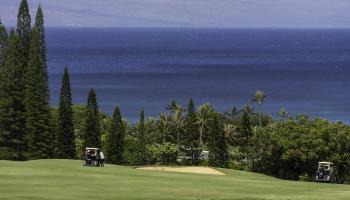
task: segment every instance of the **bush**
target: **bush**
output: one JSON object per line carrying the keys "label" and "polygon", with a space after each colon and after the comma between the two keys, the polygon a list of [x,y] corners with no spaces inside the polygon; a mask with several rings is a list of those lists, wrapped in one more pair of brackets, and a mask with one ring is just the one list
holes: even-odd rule
{"label": "bush", "polygon": [[228,166],[229,169],[240,170],[244,170],[245,168],[246,167],[242,165],[238,162],[233,161],[229,161]]}
{"label": "bush", "polygon": [[148,159],[151,164],[158,163],[166,165],[173,164],[175,164],[177,159],[178,153],[177,145],[176,145],[172,143],[163,143],[165,144],[160,144],[152,145],[148,146],[147,149]]}
{"label": "bush", "polygon": [[350,145],[350,127],[341,123],[334,123],[321,119],[317,119],[309,120],[307,116],[303,115],[299,115],[295,119],[291,118],[287,120],[272,123],[267,126],[260,129],[256,129],[253,135],[249,158],[252,164],[253,171],[260,172],[280,178],[284,179],[308,181],[310,178],[304,174],[312,175],[316,172],[319,161],[328,161],[334,163],[334,182],[339,183],[344,183],[350,175],[350,162],[349,157]]}
{"label": "bush", "polygon": [[125,150],[124,148],[123,156],[125,160],[126,164],[131,165],[139,165],[139,157],[138,152],[139,144],[138,140],[134,139],[126,139],[125,144]]}
{"label": "bush", "polygon": [[199,164],[200,166],[209,167],[209,161],[207,160],[200,160]]}

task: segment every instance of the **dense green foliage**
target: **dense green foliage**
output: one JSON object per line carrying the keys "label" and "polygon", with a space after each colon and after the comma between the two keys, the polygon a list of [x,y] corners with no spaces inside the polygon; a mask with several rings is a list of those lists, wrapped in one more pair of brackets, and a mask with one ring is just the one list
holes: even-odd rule
{"label": "dense green foliage", "polygon": [[65,68],[63,77],[62,82],[61,91],[59,100],[58,113],[57,125],[56,134],[57,145],[56,154],[58,158],[76,158],[76,151],[74,127],[73,118],[72,101],[72,97],[69,76],[68,70],[69,69]]}
{"label": "dense green foliage", "polygon": [[167,142],[166,142],[162,144],[157,144],[149,145],[147,148],[148,159],[150,164],[155,164],[157,163],[165,165],[174,164],[176,164],[177,160],[178,152],[177,146],[175,144]]}
{"label": "dense green foliage", "polygon": [[223,129],[222,120],[220,120],[220,116],[216,114],[213,117],[209,142],[209,164],[210,166],[219,167],[227,167],[229,159],[228,148],[226,139],[225,134]]}
{"label": "dense green foliage", "polygon": [[251,159],[256,161],[252,163],[252,170],[283,178],[297,180],[303,176],[309,179],[313,179],[317,166],[317,161],[329,161],[335,164],[335,181],[339,183],[349,180],[350,172],[350,127],[341,123],[331,123],[325,120],[319,119],[310,120],[304,115],[300,115],[295,118],[290,118],[285,121],[280,121],[272,123],[261,129],[256,129],[253,137],[254,145],[252,146]]}

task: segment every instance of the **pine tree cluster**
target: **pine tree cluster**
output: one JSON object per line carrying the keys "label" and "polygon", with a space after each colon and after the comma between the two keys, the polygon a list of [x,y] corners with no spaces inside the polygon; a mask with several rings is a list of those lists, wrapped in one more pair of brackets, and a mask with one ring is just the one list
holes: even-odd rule
{"label": "pine tree cluster", "polygon": [[[48,72],[46,60],[46,49],[44,19],[43,8],[39,5],[35,18],[33,27],[27,0],[21,0],[17,18],[17,29],[11,29],[9,36],[0,18],[0,159],[16,160],[39,159],[55,158],[72,159],[77,158],[76,142],[76,138],[74,126],[72,97],[68,70],[66,67],[63,77],[58,109],[58,113],[55,120],[51,113],[48,78]],[[95,93],[92,89],[89,94],[88,103],[86,110],[86,118],[85,129],[83,137],[84,147],[101,147],[101,140],[99,123],[99,113]],[[119,129],[115,129],[116,138],[124,137]],[[121,118],[116,120],[116,125],[121,126]],[[111,152],[119,151],[120,144]],[[117,163],[121,157],[117,155]]]}
{"label": "pine tree cluster", "polygon": [[[17,20],[17,30],[12,28],[8,37],[4,24],[0,23],[0,125],[0,159],[19,160],[52,158],[56,156],[55,149],[55,144],[63,144],[60,142],[54,142],[56,137],[53,128],[49,102],[50,100],[49,94],[48,75],[46,60],[46,47],[45,38],[44,17],[42,8],[39,6],[36,14],[34,26],[32,27],[28,4],[27,0],[22,0],[19,9]],[[72,133],[74,128],[66,128]],[[65,107],[64,103],[59,107]],[[65,117],[70,115],[63,114]],[[70,124],[64,126],[70,126]]]}

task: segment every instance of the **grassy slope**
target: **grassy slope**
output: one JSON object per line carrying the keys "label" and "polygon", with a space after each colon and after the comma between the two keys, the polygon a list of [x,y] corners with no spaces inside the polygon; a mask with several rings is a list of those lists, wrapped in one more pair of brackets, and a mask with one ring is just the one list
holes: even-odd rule
{"label": "grassy slope", "polygon": [[75,199],[92,200],[118,199],[122,200],[137,199],[150,199],[154,200],[161,199],[173,200],[186,199],[316,199],[350,199],[350,186],[346,185],[324,184],[298,182],[278,180],[267,176],[241,171],[229,170],[224,170],[227,175],[223,176],[177,173],[154,172],[150,171],[136,170],[130,167],[126,167],[107,165],[103,168],[82,167],[82,162],[78,161],[64,160],[39,160],[37,161],[18,162],[4,161],[0,161],[0,199],[31,199],[35,200],[50,199]]}

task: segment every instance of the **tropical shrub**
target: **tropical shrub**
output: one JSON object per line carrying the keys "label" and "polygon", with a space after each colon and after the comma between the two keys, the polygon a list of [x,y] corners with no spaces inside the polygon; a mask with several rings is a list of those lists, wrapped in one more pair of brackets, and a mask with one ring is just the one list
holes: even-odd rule
{"label": "tropical shrub", "polygon": [[161,144],[151,145],[147,147],[147,149],[149,160],[152,164],[154,163],[158,163],[163,165],[174,164],[175,164],[177,159],[178,153],[177,145],[172,143],[167,142],[163,144]]}

